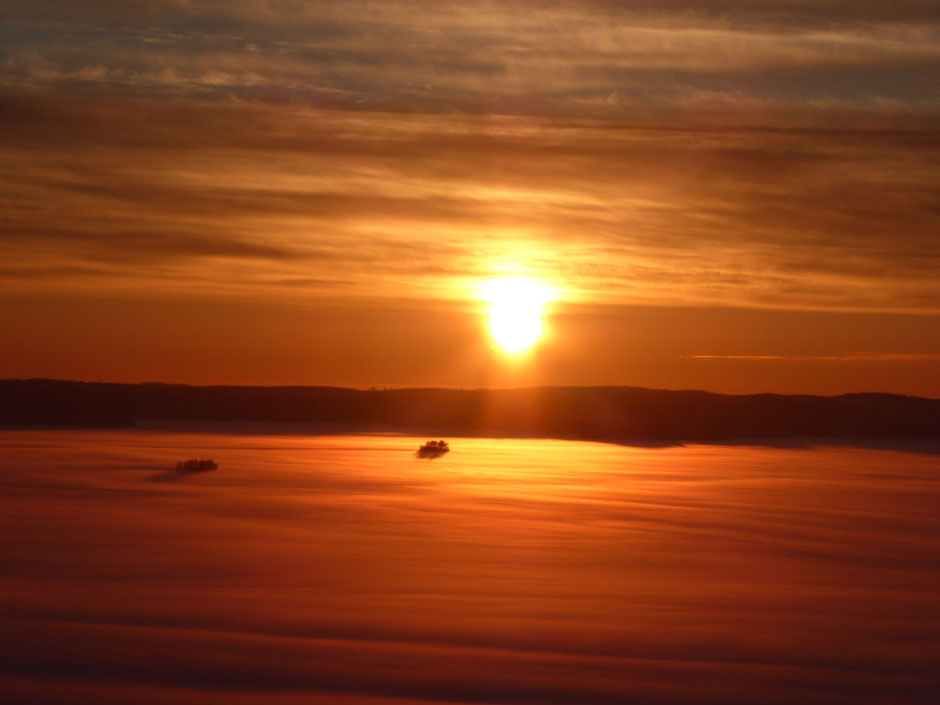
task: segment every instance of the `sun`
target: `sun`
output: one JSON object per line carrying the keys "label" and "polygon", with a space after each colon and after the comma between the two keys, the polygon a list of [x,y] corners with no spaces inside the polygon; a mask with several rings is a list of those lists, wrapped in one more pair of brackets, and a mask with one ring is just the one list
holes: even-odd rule
{"label": "sun", "polygon": [[485,282],[482,287],[482,298],[489,302],[490,331],[497,345],[505,351],[511,353],[520,353],[531,347],[541,336],[543,329],[542,317],[544,304],[550,300],[551,294],[547,287],[524,277],[508,277]]}

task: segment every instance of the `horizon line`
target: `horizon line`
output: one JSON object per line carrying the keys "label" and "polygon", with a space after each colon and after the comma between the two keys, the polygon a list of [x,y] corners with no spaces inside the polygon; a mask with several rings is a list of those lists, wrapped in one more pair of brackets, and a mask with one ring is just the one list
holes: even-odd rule
{"label": "horizon line", "polygon": [[828,399],[850,396],[883,396],[940,401],[940,397],[934,397],[873,390],[845,392],[834,394],[763,392],[735,393],[691,388],[659,388],[630,385],[546,385],[511,387],[386,386],[380,387],[374,385],[366,387],[322,384],[282,384],[276,385],[254,384],[199,384],[153,381],[133,382],[67,379],[40,377],[20,378],[12,377],[0,379],[0,384],[11,382],[48,382],[72,384],[89,384],[137,387],[150,386],[183,387],[201,389],[226,388],[259,389],[330,389],[369,393],[416,391],[477,392],[502,392],[548,390],[629,390],[666,393],[689,393],[731,397],[748,397],[761,396],[823,398]]}

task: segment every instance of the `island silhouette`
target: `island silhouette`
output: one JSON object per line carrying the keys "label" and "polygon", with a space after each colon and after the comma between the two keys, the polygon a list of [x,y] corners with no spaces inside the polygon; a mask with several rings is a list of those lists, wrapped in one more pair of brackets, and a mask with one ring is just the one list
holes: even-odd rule
{"label": "island silhouette", "polygon": [[439,457],[449,452],[450,451],[449,444],[443,440],[438,441],[430,440],[421,446],[416,453],[417,457],[431,459]]}

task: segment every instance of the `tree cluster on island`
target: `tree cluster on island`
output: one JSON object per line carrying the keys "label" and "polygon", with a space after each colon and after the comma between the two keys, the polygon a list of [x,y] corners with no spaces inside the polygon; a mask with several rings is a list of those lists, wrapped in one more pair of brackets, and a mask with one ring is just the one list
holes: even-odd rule
{"label": "tree cluster on island", "polygon": [[182,472],[195,472],[213,470],[217,469],[218,467],[217,463],[212,459],[189,459],[185,461],[181,461],[176,464],[176,470]]}
{"label": "tree cluster on island", "polygon": [[449,452],[449,444],[443,440],[437,441],[431,440],[422,445],[417,452],[418,457],[427,458],[434,458]]}

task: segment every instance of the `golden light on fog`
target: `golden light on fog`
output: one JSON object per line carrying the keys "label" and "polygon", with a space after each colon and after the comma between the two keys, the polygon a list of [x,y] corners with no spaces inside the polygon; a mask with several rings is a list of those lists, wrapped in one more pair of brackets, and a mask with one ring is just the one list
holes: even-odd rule
{"label": "golden light on fog", "polygon": [[551,300],[551,292],[549,288],[527,278],[515,276],[488,281],[482,286],[482,298],[489,302],[489,326],[490,332],[497,345],[505,351],[511,353],[520,353],[531,347],[541,336],[543,329],[542,319],[544,304]]}

